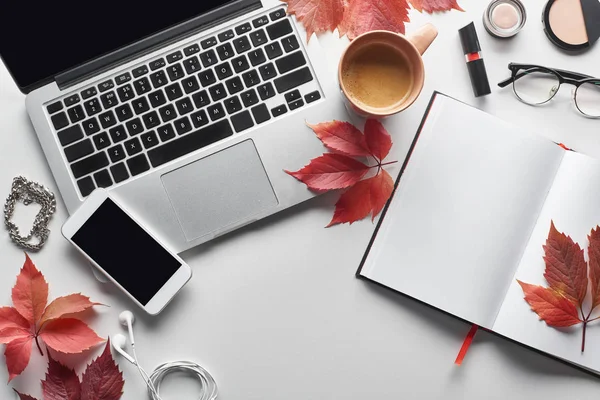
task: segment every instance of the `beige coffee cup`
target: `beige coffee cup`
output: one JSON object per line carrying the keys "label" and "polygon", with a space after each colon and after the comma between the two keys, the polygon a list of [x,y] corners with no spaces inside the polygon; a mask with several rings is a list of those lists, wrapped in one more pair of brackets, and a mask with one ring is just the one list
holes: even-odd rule
{"label": "beige coffee cup", "polygon": [[437,36],[438,30],[431,24],[427,24],[408,37],[389,31],[372,31],[361,35],[352,41],[341,57],[338,72],[338,77],[340,88],[347,106],[359,115],[368,118],[384,118],[400,112],[411,106],[416,100],[423,89],[425,72],[422,56]]}

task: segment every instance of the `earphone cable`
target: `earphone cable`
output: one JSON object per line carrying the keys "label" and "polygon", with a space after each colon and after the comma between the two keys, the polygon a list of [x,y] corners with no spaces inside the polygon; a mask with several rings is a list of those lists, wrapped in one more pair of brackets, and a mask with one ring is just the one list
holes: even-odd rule
{"label": "earphone cable", "polygon": [[135,364],[142,378],[145,382],[147,385],[148,389],[152,396],[154,400],[162,400],[158,394],[156,389],[150,378],[146,372],[141,366],[138,359],[135,348],[135,344],[132,344],[132,351],[135,362]]}
{"label": "earphone cable", "polygon": [[[157,367],[150,376],[151,385],[148,385],[148,394],[152,400],[161,400],[158,394],[161,384],[167,375],[177,372],[181,372],[192,375],[197,378],[201,385],[201,391],[198,400],[215,400],[218,394],[217,385],[212,375],[198,364],[186,361],[177,361],[175,362],[166,363]],[[153,387],[155,391],[152,390]]]}

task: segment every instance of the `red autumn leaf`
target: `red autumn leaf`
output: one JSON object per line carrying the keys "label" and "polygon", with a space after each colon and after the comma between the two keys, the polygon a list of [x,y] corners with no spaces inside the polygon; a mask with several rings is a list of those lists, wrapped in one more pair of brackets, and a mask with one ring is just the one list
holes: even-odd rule
{"label": "red autumn leaf", "polygon": [[370,153],[380,161],[384,160],[390,152],[392,145],[391,137],[382,124],[378,121],[374,119],[367,119],[365,126],[365,137]]}
{"label": "red autumn leaf", "polygon": [[288,14],[295,14],[298,20],[302,22],[307,32],[307,42],[309,41],[313,33],[317,33],[327,31],[332,31],[341,23],[344,13],[344,0],[281,0],[288,3]]}
{"label": "red autumn leaf", "polygon": [[48,322],[42,330],[39,336],[43,339],[47,346],[59,352],[69,354],[76,354],[89,349],[94,346],[105,341],[101,338],[83,322],[77,319],[69,318],[63,318]]}
{"label": "red autumn leaf", "polygon": [[114,360],[110,351],[110,342],[108,342],[102,355],[91,363],[87,368],[82,377],[81,390],[81,400],[117,400],[121,398],[123,392],[124,382],[122,373],[119,369]]}
{"label": "red autumn leaf", "polygon": [[537,313],[541,320],[544,320],[549,326],[556,327],[566,327],[575,325],[582,322],[579,317],[577,309],[571,301],[553,289],[547,288],[540,286],[532,285],[518,281],[522,288],[525,295],[525,299],[530,305],[532,310]]}
{"label": "red autumn leaf", "polygon": [[91,302],[90,298],[79,293],[57,298],[48,305],[38,325],[43,326],[46,322],[60,318],[68,314],[73,314],[82,312],[96,305],[103,305],[100,303]]}
{"label": "red autumn leaf", "polygon": [[13,307],[0,307],[0,331],[6,328],[15,327],[21,327],[27,329],[30,327],[30,323]]}
{"label": "red autumn leaf", "polygon": [[453,9],[460,11],[465,11],[458,5],[457,0],[409,0],[411,4],[414,8],[420,12],[424,11],[431,14],[431,13],[441,11],[449,11]]}
{"label": "red autumn leaf", "polygon": [[546,269],[544,275],[551,288],[560,293],[575,304],[581,306],[586,296],[588,284],[587,271],[587,265],[584,258],[584,252],[582,248],[569,237],[557,230],[552,221],[548,239],[544,247],[545,253],[544,259],[546,264]]}
{"label": "red autumn leaf", "polygon": [[23,338],[15,339],[6,345],[5,353],[6,362],[9,374],[9,382],[24,371],[28,364],[31,356],[32,342],[32,337],[25,337]]}
{"label": "red autumn leaf", "polygon": [[600,305],[600,227],[596,227],[596,229],[593,229],[588,237],[589,243],[588,251],[589,265],[589,278],[591,283],[592,305],[592,309],[599,305]]}
{"label": "red autumn leaf", "polygon": [[404,34],[405,32],[405,23],[410,21],[408,14],[409,6],[407,0],[347,0],[347,5],[343,19],[338,28],[340,36],[347,35],[351,40],[363,33],[374,30],[386,30]]}
{"label": "red autumn leaf", "polygon": [[18,394],[20,400],[38,400],[33,397],[29,395],[25,394],[23,394],[19,392],[15,389],[13,389],[16,394],[17,392],[17,396]]}
{"label": "red autumn leaf", "polygon": [[297,172],[284,171],[307,185],[309,189],[320,191],[324,191],[336,189],[342,189],[347,188],[357,183],[365,176],[369,169],[366,165],[350,157],[339,154],[333,154],[327,153],[310,161],[312,162]]}
{"label": "red autumn leaf", "polygon": [[355,157],[366,157],[372,154],[367,145],[365,136],[353,125],[347,122],[336,121],[322,123],[315,125],[308,125],[327,148],[334,152],[348,156]]}
{"label": "red autumn leaf", "polygon": [[14,306],[19,313],[31,324],[35,324],[39,320],[43,313],[47,303],[48,295],[48,285],[40,271],[38,271],[27,254],[25,254],[26,260],[17,279],[16,285],[12,288],[12,298]]}
{"label": "red autumn leaf", "polygon": [[352,223],[363,219],[372,213],[374,219],[378,215],[391,195],[393,190],[393,181],[390,175],[386,171],[382,170],[377,176],[361,181],[342,194],[336,205],[334,216],[328,227],[342,223]]}
{"label": "red autumn leaf", "polygon": [[79,379],[74,371],[64,366],[49,356],[49,361],[48,370],[46,374],[46,379],[42,381],[43,395],[43,400],[80,400],[81,385],[80,384]]}
{"label": "red autumn leaf", "polygon": [[20,327],[10,327],[4,329],[0,331],[0,344],[7,344],[17,339],[24,338],[33,338],[32,332],[28,329]]}

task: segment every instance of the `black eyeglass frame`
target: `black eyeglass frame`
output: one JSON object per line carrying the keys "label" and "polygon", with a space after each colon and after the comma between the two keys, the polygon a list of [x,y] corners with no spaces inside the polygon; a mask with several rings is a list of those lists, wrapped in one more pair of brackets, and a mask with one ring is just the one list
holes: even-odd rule
{"label": "black eyeglass frame", "polygon": [[[585,113],[579,106],[576,99],[577,95],[577,91],[584,83],[591,83],[600,86],[600,79],[592,77],[588,75],[578,73],[559,69],[554,69],[537,65],[529,64],[511,63],[507,66],[511,70],[512,76],[498,84],[499,87],[503,88],[513,83],[513,91],[518,98],[525,103],[531,105],[542,105],[547,103],[553,99],[559,91],[562,84],[569,84],[576,87],[575,93],[573,98],[576,108],[582,115],[593,118],[600,118],[600,116],[593,116]],[[541,103],[532,104],[522,99],[518,94],[514,85],[514,82],[532,72],[542,72],[551,74],[555,76],[559,82],[559,86],[552,96],[547,100]]]}

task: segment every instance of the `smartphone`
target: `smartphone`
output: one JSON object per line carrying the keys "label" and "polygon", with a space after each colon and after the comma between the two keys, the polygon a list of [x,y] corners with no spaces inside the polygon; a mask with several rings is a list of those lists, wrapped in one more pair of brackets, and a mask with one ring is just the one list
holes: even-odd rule
{"label": "smartphone", "polygon": [[63,236],[76,247],[96,268],[121,289],[134,301],[149,314],[154,315],[159,314],[190,279],[192,274],[189,266],[175,254],[167,249],[155,236],[146,229],[115,201],[105,189],[96,189],[62,227]]}

